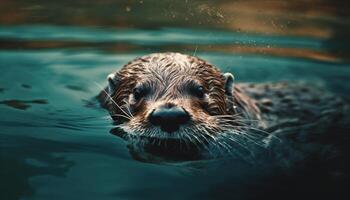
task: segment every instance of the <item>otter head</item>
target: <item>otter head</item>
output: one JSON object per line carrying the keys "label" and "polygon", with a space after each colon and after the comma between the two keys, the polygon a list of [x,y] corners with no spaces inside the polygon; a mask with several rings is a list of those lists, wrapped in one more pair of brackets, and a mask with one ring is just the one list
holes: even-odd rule
{"label": "otter head", "polygon": [[218,136],[228,126],[222,126],[221,122],[228,122],[224,118],[229,118],[233,113],[233,76],[229,73],[222,74],[217,68],[201,59],[194,57],[177,53],[159,53],[146,56],[133,60],[126,65],[119,71],[108,76],[108,84],[106,100],[106,106],[117,125],[128,137],[132,141],[142,141],[146,140],[160,146],[169,144],[174,140],[183,141],[184,145],[191,144],[197,147],[204,146],[212,139]]}

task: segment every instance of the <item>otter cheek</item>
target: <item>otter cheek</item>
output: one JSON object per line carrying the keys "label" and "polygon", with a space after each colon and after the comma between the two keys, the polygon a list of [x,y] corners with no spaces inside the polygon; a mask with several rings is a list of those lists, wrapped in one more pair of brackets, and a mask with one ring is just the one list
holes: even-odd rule
{"label": "otter cheek", "polygon": [[205,102],[201,102],[196,100],[192,100],[186,104],[185,107],[185,108],[189,114],[193,117],[193,121],[203,120],[203,116],[206,116],[205,111],[206,113],[206,104]]}
{"label": "otter cheek", "polygon": [[206,102],[192,101],[190,105],[185,108],[190,115],[191,115],[192,123],[195,125],[201,125],[205,124],[207,126],[208,124],[211,125],[214,123],[212,116],[210,115],[208,109],[207,111],[208,106]]}
{"label": "otter cheek", "polygon": [[136,116],[131,119],[131,120],[124,124],[124,127],[125,131],[133,134],[139,134],[141,130],[144,130],[145,129],[144,125],[144,121],[143,121],[142,117]]}

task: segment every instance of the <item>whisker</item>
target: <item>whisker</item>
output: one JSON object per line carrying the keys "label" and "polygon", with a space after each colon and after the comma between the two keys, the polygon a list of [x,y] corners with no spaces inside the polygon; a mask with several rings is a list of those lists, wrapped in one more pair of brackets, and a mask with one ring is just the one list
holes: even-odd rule
{"label": "whisker", "polygon": [[197,51],[198,47],[198,45],[196,45],[195,52],[194,50],[193,56],[196,56]]}
{"label": "whisker", "polygon": [[119,117],[123,117],[129,120],[131,120],[131,118],[124,115],[118,114],[111,114],[112,118],[114,116]]}
{"label": "whisker", "polygon": [[130,109],[129,103],[124,99],[123,100],[124,104],[125,102],[125,108],[126,106],[127,110],[132,118],[133,117],[134,117]]}
{"label": "whisker", "polygon": [[133,117],[131,116],[129,116],[128,113],[123,110],[113,99],[105,89],[100,85],[96,82],[94,82],[101,90],[105,92],[105,93],[116,106],[125,114],[127,114],[125,115],[131,118]]}

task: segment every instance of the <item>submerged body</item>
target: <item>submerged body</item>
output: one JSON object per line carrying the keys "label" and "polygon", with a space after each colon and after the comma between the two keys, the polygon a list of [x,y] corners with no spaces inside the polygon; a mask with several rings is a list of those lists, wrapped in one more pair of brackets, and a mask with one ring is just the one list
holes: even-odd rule
{"label": "submerged body", "polygon": [[[206,157],[215,157],[228,153],[247,158],[255,153],[256,149],[266,148],[287,136],[302,141],[312,140],[315,135],[320,135],[333,125],[345,112],[346,107],[341,100],[329,94],[321,89],[300,84],[282,83],[270,83],[252,84],[246,83],[234,84],[233,75],[229,73],[222,74],[219,69],[199,58],[178,53],[155,53],[134,60],[125,65],[120,71],[108,75],[108,87],[99,94],[98,98],[102,106],[109,111],[117,126],[112,132],[126,139],[129,143],[134,156],[140,158],[139,152],[147,152],[154,155],[176,159],[198,159]],[[304,134],[307,129],[309,134]]]}

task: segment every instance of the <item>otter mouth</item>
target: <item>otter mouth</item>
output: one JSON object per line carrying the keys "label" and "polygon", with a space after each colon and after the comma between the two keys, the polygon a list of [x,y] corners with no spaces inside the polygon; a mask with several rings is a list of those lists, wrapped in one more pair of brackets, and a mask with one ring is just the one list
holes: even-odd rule
{"label": "otter mouth", "polygon": [[265,149],[264,143],[258,143],[259,141],[250,138],[238,137],[240,135],[230,134],[231,137],[226,137],[224,132],[221,137],[209,138],[204,138],[201,140],[190,140],[185,137],[173,138],[168,138],[152,136],[137,135],[128,133],[119,127],[111,129],[110,133],[123,139],[127,142],[127,146],[132,157],[136,160],[144,162],[160,163],[165,162],[177,162],[213,159],[225,156],[229,156],[232,158],[250,162],[255,153]]}
{"label": "otter mouth", "polygon": [[128,143],[127,147],[129,148],[131,154],[135,159],[148,162],[151,160],[175,161],[181,161],[198,160],[203,159],[204,143],[189,141],[185,139],[179,138],[163,138],[143,136],[139,136],[131,135],[126,132],[120,128],[116,127],[111,130],[110,133],[119,137],[123,139]]}

